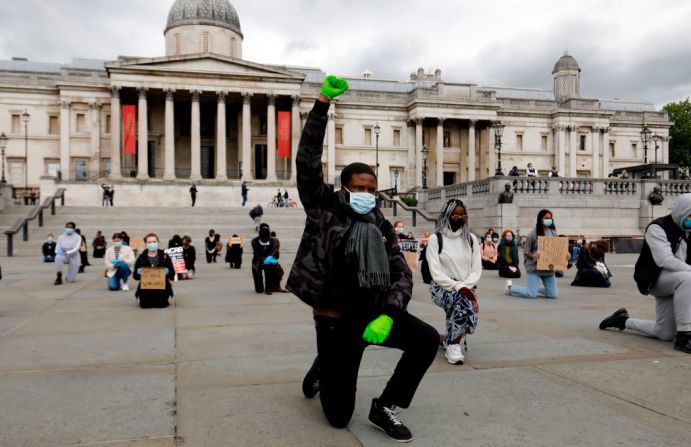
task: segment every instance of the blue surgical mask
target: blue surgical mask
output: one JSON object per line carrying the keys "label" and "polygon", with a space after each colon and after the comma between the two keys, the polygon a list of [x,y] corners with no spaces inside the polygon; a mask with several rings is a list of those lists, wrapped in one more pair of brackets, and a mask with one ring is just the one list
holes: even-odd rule
{"label": "blue surgical mask", "polygon": [[544,219],[543,222],[544,226],[547,227],[551,227],[553,224],[553,220],[551,219]]}
{"label": "blue surgical mask", "polygon": [[688,217],[684,219],[682,223],[682,226],[684,230],[691,230],[691,218],[689,217]]}
{"label": "blue surgical mask", "polygon": [[506,240],[510,242],[514,240],[512,239],[514,239],[512,235],[507,235],[506,238]]}
{"label": "blue surgical mask", "polygon": [[350,206],[356,213],[364,215],[369,213],[375,208],[376,204],[375,196],[369,193],[351,192],[346,188],[346,189],[350,194]]}
{"label": "blue surgical mask", "polygon": [[150,252],[157,251],[159,248],[159,244],[157,243],[148,243],[147,246],[147,250]]}
{"label": "blue surgical mask", "polygon": [[72,235],[74,233],[74,229],[72,228],[65,228],[65,234],[70,235]]}
{"label": "blue surgical mask", "polygon": [[123,243],[121,242],[113,242],[113,247],[122,247]]}

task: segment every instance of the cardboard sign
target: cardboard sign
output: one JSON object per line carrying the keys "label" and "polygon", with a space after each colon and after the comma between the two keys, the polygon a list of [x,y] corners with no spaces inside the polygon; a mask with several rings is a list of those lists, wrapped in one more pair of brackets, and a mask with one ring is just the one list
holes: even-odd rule
{"label": "cardboard sign", "polygon": [[130,237],[130,243],[129,245],[132,250],[138,253],[142,253],[145,249],[145,244],[143,239],[138,237]]}
{"label": "cardboard sign", "polygon": [[417,252],[404,251],[403,254],[406,260],[411,271],[415,273],[417,265],[418,260],[418,256]]}
{"label": "cardboard sign", "polygon": [[142,269],[140,284],[140,288],[143,290],[166,290],[166,281],[165,268],[160,268],[146,267]]}
{"label": "cardboard sign", "polygon": [[419,243],[415,240],[400,240],[399,244],[401,251],[406,252],[417,252]]}
{"label": "cardboard sign", "polygon": [[568,239],[563,237],[550,237],[538,236],[538,248],[539,258],[537,261],[537,270],[542,271],[554,271],[565,270],[567,269],[568,243]]}
{"label": "cardboard sign", "polygon": [[174,268],[175,274],[185,273],[187,272],[185,263],[183,255],[183,247],[175,247],[164,250],[166,254],[168,254],[171,259]]}

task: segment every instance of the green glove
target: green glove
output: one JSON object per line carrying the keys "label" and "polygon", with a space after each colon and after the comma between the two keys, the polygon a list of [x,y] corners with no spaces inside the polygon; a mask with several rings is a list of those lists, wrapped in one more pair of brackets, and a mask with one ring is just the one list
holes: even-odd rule
{"label": "green glove", "polygon": [[386,315],[381,315],[369,323],[363,334],[363,340],[369,343],[378,345],[384,342],[390,333],[393,325],[393,321],[392,318]]}
{"label": "green glove", "polygon": [[332,75],[328,75],[325,79],[320,93],[327,97],[329,100],[333,100],[336,97],[344,93],[349,87],[347,81]]}

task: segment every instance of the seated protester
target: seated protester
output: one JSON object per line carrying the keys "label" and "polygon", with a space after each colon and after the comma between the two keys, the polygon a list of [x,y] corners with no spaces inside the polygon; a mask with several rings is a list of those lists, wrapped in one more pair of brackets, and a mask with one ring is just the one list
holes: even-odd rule
{"label": "seated protester", "polygon": [[275,258],[276,250],[276,241],[270,235],[270,229],[268,224],[263,223],[259,225],[259,236],[252,239],[251,244],[253,250],[252,269],[253,280],[256,293],[265,293],[268,295],[272,295],[271,287],[272,285],[270,275],[266,274],[266,268],[264,263],[265,259],[271,256]]}
{"label": "seated protester", "polygon": [[182,238],[178,235],[176,234],[169,240],[168,244],[168,248],[173,248],[182,246],[183,244]]}
{"label": "seated protester", "polygon": [[183,249],[183,257],[185,264],[186,272],[178,275],[178,279],[192,279],[195,273],[196,251],[195,247],[191,245],[192,240],[190,236],[186,235],[181,238],[181,242]]}
{"label": "seated protester", "polygon": [[128,279],[132,272],[135,262],[135,258],[133,250],[129,247],[124,245],[120,233],[115,233],[112,237],[113,245],[106,250],[105,257],[105,273],[107,280],[108,290],[113,291],[120,290],[125,291],[129,291],[128,283]]}
{"label": "seated protester", "polygon": [[86,237],[82,234],[80,229],[75,229],[75,233],[81,237],[82,242],[79,249],[81,264],[79,268],[79,273],[85,273],[85,267],[91,265],[88,260],[88,249]]}
{"label": "seated protester", "polygon": [[608,250],[608,241],[600,240],[592,242],[584,249],[579,252],[578,258],[576,264],[578,270],[575,278],[571,284],[573,286],[596,287],[610,287],[611,284],[609,279],[612,275],[605,263],[605,254]]}
{"label": "seated protester", "polygon": [[280,254],[280,241],[277,237],[276,232],[272,231],[270,232],[271,238],[275,240],[276,246],[274,258],[277,262],[273,262],[273,259],[268,261],[264,260],[265,272],[269,281],[271,292],[285,293],[289,292],[280,285],[284,275],[284,270],[278,261]]}
{"label": "seated protester", "polygon": [[243,239],[239,236],[237,234],[233,234],[231,238],[227,241],[226,254],[225,261],[230,264],[231,269],[241,269],[243,250]]}
{"label": "seated protester", "polygon": [[206,257],[207,263],[216,262],[216,259],[219,253],[219,249],[220,235],[215,233],[214,229],[211,229],[207,238],[205,238]]}
{"label": "seated protester", "polygon": [[263,208],[258,203],[251,211],[250,209],[249,215],[253,220],[256,226],[255,231],[259,232],[259,226],[261,223],[262,218],[263,214]]}
{"label": "seated protester", "polygon": [[499,276],[505,278],[521,278],[521,272],[519,267],[520,263],[517,246],[516,247],[515,236],[512,230],[508,229],[503,232],[501,241],[499,242],[497,263],[499,271]]}
{"label": "seated protester", "polygon": [[170,281],[174,278],[175,274],[171,259],[163,250],[159,249],[159,239],[156,234],[150,233],[144,239],[146,248],[136,261],[133,275],[134,279],[140,281],[143,268],[163,268],[165,273],[165,288],[158,290],[143,290],[140,283],[135,294],[141,308],[166,308],[169,304],[169,298],[173,296],[173,291]]}
{"label": "seated protester", "polygon": [[77,274],[81,265],[81,257],[79,251],[82,241],[81,236],[75,233],[75,222],[67,222],[65,225],[65,233],[59,236],[56,245],[56,254],[54,262],[57,274],[54,285],[62,285],[63,268],[66,263],[68,266],[68,270],[66,280],[69,284],[76,281]]}
{"label": "seated protester", "polygon": [[121,238],[124,246],[130,246],[130,237],[125,231],[121,231]]}
{"label": "seated protester", "polygon": [[42,247],[43,262],[50,263],[54,262],[56,254],[56,243],[52,234],[49,234],[45,242]]}
{"label": "seated protester", "polygon": [[96,237],[94,239],[92,243],[93,253],[93,258],[103,258],[106,252],[107,245],[106,240],[101,231],[97,231]]}
{"label": "seated protester", "polygon": [[483,269],[488,270],[498,270],[497,260],[498,256],[497,247],[498,249],[497,243],[493,241],[493,230],[489,230],[485,237],[480,246],[482,265]]}

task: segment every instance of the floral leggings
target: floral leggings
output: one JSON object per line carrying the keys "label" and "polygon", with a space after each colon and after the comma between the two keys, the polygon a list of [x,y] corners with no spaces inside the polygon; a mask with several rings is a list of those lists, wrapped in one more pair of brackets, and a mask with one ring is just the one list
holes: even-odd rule
{"label": "floral leggings", "polygon": [[477,320],[479,313],[479,308],[477,300],[473,294],[462,294],[458,292],[446,290],[433,281],[430,287],[431,298],[434,303],[445,310],[446,314],[446,333],[444,343],[445,347],[452,343],[453,340],[474,333],[477,326]]}

